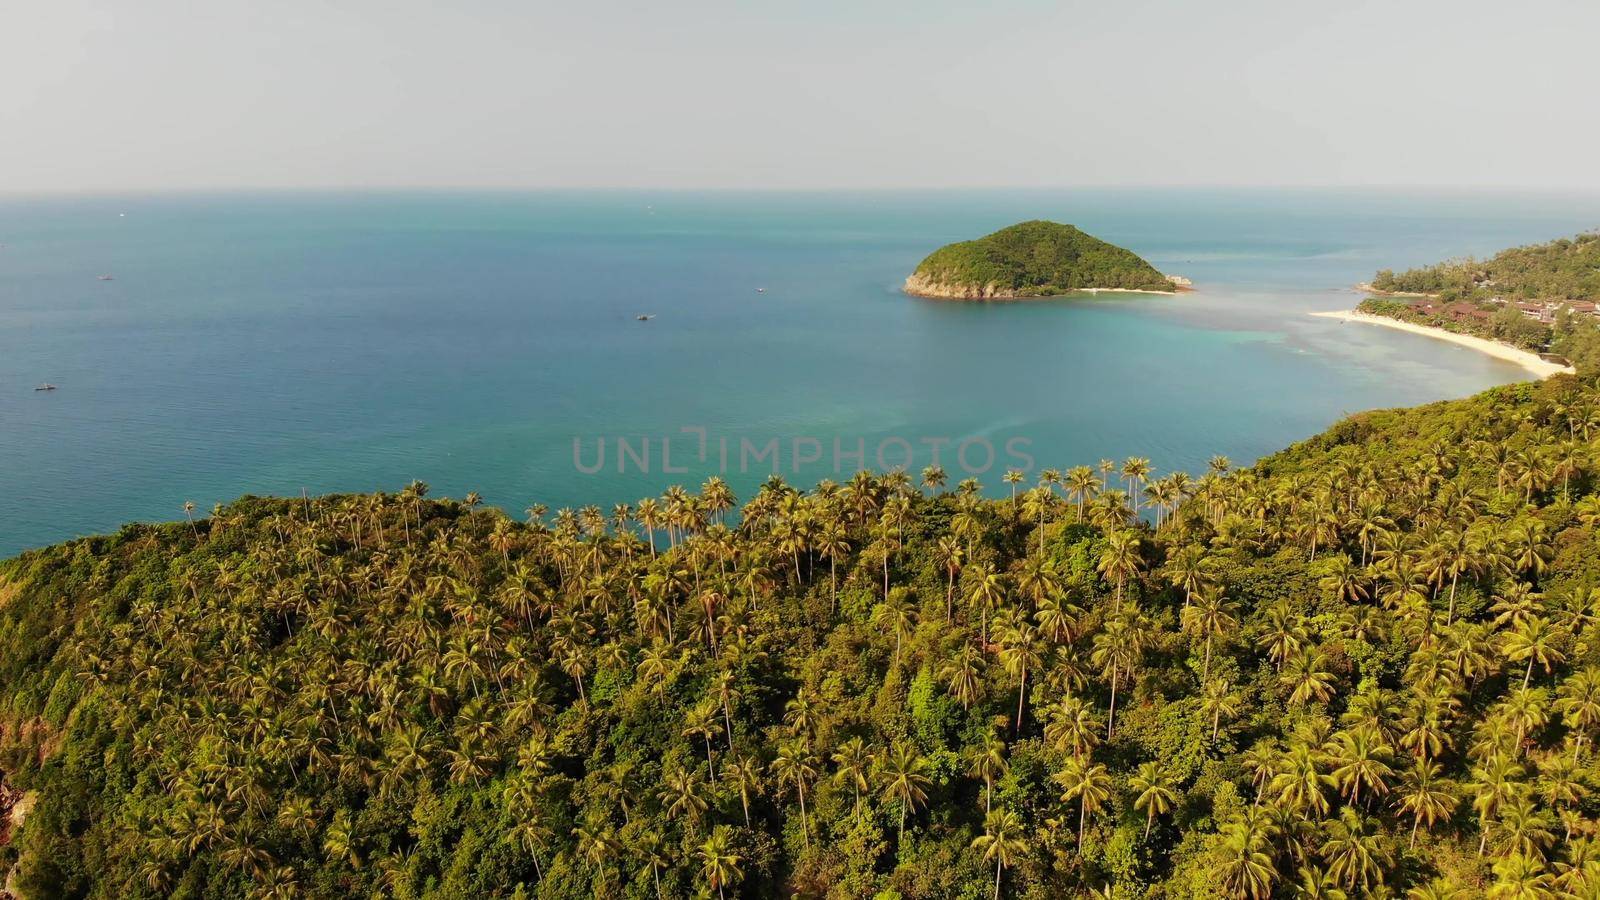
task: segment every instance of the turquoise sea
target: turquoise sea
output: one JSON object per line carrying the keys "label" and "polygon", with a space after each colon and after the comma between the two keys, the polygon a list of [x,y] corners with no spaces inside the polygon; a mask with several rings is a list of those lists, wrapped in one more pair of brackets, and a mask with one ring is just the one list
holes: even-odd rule
{"label": "turquoise sea", "polygon": [[[1147,455],[1158,470],[1199,469],[1214,452],[1244,463],[1322,429],[1346,412],[1454,397],[1527,376],[1520,368],[1429,338],[1306,316],[1357,302],[1349,287],[1383,266],[1402,267],[1600,227],[1600,198],[1593,195],[1143,189],[894,193],[322,193],[0,198],[0,555],[137,520],[180,519],[185,499],[207,508],[241,494],[395,490],[415,478],[452,497],[474,490],[507,510],[627,501],[722,470],[742,496],[772,471],[771,441],[784,475],[797,484],[847,475],[863,460],[926,465],[936,444],[955,480],[996,454],[982,480],[998,494],[1002,468],[1032,459],[1035,468]],[[1198,292],[1174,298],[1120,295],[985,305],[911,299],[897,292],[904,275],[933,247],[1031,217],[1070,222],[1196,281]],[[633,451],[617,472],[617,438]],[[820,458],[793,470],[795,452]],[[952,456],[965,441],[967,468]]]}

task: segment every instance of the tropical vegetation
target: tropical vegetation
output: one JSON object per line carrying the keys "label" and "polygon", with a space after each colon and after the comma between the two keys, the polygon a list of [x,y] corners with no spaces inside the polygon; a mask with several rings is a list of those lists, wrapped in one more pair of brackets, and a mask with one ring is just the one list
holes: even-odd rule
{"label": "tropical vegetation", "polygon": [[1600,627],[1600,389],[1561,375],[1418,409],[1362,413],[1245,470],[1217,457],[1202,475],[1155,474],[1145,459],[1045,470],[997,500],[941,472],[865,474],[801,491],[773,477],[741,505],[720,479],[608,509],[530,510],[524,521],[466,499],[433,500],[420,482],[394,494],[242,499],[204,515],[35,550],[0,566],[0,768],[32,806],[0,857],[21,897],[819,897],[948,898],[1593,897],[1600,893]]}
{"label": "tropical vegetation", "polygon": [[1171,291],[1176,288],[1163,274],[1133,252],[1095,238],[1070,225],[1036,220],[1015,224],[979,239],[944,245],[924,259],[907,281],[907,290],[914,294],[969,298],[1013,298],[1057,295],[1089,288]]}

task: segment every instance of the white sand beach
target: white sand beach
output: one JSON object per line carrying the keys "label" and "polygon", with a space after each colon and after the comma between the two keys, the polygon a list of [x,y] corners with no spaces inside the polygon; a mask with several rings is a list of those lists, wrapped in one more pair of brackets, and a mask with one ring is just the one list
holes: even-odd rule
{"label": "white sand beach", "polygon": [[1427,326],[1352,310],[1309,313],[1314,316],[1382,326],[1448,341],[1521,366],[1542,379],[1558,373],[1572,374],[1574,369],[1541,358],[1538,354],[1506,344],[1474,336],[1457,333],[1442,328]]}

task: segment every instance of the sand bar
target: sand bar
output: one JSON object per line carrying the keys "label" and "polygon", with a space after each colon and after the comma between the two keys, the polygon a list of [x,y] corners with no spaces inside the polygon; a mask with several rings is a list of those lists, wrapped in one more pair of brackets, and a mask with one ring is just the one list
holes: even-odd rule
{"label": "sand bar", "polygon": [[1536,353],[1492,340],[1454,332],[1438,327],[1428,326],[1353,310],[1312,312],[1313,316],[1378,325],[1451,342],[1521,366],[1541,378],[1561,373],[1573,374],[1573,368],[1543,359]]}

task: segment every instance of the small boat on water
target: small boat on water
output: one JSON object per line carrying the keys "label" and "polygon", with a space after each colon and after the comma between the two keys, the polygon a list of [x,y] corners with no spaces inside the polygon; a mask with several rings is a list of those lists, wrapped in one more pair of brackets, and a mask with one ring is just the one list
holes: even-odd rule
{"label": "small boat on water", "polygon": [[762,287],[758,287],[756,290],[757,293],[765,293],[766,288]]}
{"label": "small boat on water", "polygon": [[110,281],[114,280],[113,276],[109,274],[104,274],[97,276],[98,280],[105,281]]}
{"label": "small boat on water", "polygon": [[38,386],[33,390],[38,391],[52,391],[57,390],[57,386],[50,383],[45,383]]}
{"label": "small boat on water", "polygon": [[652,319],[655,317],[654,314],[642,314],[635,317],[639,321],[647,321]]}

